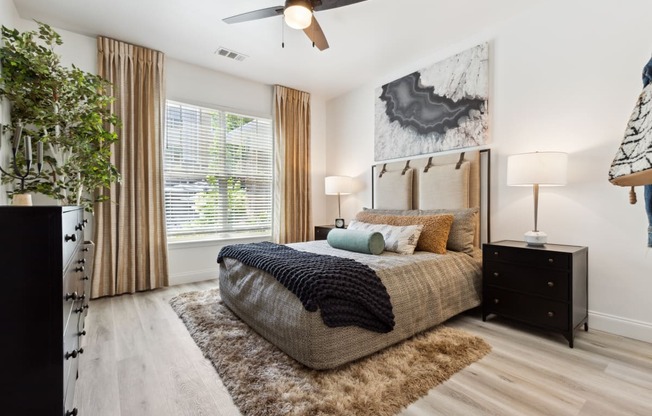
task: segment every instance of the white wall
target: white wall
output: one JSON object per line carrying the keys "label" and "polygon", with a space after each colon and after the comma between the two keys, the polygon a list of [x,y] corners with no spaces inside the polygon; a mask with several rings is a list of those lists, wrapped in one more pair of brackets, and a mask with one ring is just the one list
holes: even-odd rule
{"label": "white wall", "polygon": [[589,303],[591,327],[652,342],[652,254],[646,247],[647,218],[642,203],[630,207],[626,189],[613,186],[607,180],[608,169],[622,138],[627,121],[642,87],[641,72],[652,51],[649,30],[652,2],[645,0],[619,1],[615,0],[577,1],[551,1],[536,9],[444,51],[430,54],[418,62],[407,63],[403,72],[389,74],[327,103],[327,173],[349,174],[360,178],[361,193],[343,199],[345,218],[351,218],[360,207],[371,204],[369,167],[372,163],[374,128],[373,124],[374,88],[433,62],[484,41],[491,43],[492,90],[490,99],[492,148],[492,240],[521,239],[523,232],[531,229],[533,221],[531,191],[525,188],[512,188],[505,185],[506,155],[520,152],[555,150],[569,152],[569,182],[567,187],[541,189],[538,227],[547,232],[551,242],[589,246]]}

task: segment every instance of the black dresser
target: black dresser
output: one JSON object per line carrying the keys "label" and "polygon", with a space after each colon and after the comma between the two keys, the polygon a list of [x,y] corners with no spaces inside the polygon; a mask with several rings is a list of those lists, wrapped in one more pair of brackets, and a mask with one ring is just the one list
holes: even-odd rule
{"label": "black dresser", "polygon": [[0,304],[0,327],[3,339],[0,349],[3,359],[0,364],[0,401],[3,414],[55,416],[79,414],[73,404],[75,383],[78,376],[78,356],[83,353],[81,338],[85,335],[84,324],[90,297],[90,272],[88,265],[92,260],[92,244],[84,243],[84,230],[86,226],[82,208],[49,206],[22,207],[0,206],[0,277],[3,300]]}
{"label": "black dresser", "polygon": [[548,244],[542,247],[532,247],[523,242],[506,240],[483,245],[483,298],[482,317],[485,321],[488,315],[495,314],[533,325],[548,330],[562,333],[572,349],[574,342],[574,332],[581,324],[588,331],[588,247]]}

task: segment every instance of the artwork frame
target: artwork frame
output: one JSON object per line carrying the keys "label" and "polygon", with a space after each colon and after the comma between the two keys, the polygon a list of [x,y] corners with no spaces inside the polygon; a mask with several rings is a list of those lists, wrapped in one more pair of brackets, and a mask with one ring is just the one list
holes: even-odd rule
{"label": "artwork frame", "polygon": [[483,43],[407,75],[377,88],[375,92],[375,112],[374,161],[382,161],[447,151],[457,149],[484,146],[489,140],[489,43]]}

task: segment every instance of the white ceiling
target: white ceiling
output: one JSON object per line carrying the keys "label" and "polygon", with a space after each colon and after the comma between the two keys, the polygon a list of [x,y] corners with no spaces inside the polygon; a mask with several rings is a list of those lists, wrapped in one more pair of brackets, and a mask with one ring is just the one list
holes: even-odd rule
{"label": "white ceiling", "polygon": [[[285,48],[281,48],[282,34],[282,18],[278,17],[230,25],[222,22],[223,18],[254,10],[284,4],[282,0],[13,0],[21,18],[40,20],[55,27],[91,36],[102,35],[163,51],[169,57],[267,84],[280,84],[317,94],[327,99],[337,96],[367,81],[376,79],[423,58],[452,43],[464,40],[504,20],[513,17],[545,0],[370,0],[344,7],[315,13],[331,47],[322,52],[312,46],[302,31],[285,28]],[[214,54],[220,46],[245,54],[249,57],[242,63]]]}

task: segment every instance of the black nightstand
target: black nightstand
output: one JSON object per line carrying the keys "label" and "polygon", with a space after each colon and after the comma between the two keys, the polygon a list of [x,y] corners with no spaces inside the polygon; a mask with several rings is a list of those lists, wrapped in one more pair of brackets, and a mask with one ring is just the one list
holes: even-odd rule
{"label": "black nightstand", "polygon": [[321,225],[319,226],[315,226],[314,229],[315,240],[326,240],[328,234],[332,229],[337,228],[333,225]]}
{"label": "black nightstand", "polygon": [[548,330],[562,333],[573,349],[574,331],[584,323],[584,331],[588,331],[588,247],[548,244],[542,247],[531,247],[524,242],[506,240],[483,245],[483,295],[482,318],[485,322],[488,315],[495,314],[539,327]]}

